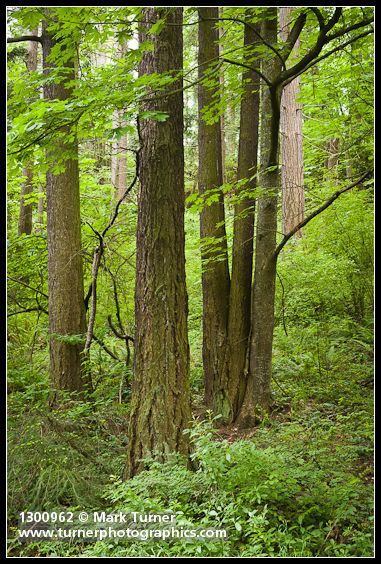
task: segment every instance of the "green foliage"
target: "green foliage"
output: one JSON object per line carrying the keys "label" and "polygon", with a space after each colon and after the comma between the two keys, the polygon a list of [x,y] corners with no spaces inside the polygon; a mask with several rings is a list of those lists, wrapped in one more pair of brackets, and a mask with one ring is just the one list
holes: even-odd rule
{"label": "green foliage", "polygon": [[[355,42],[331,58],[327,58],[323,69],[314,67],[303,75],[301,98],[304,108],[304,118],[303,129],[305,152],[304,168],[307,184],[314,191],[316,181],[320,182],[326,173],[324,166],[328,156],[327,145],[330,138],[338,139],[338,166],[333,175],[342,179],[353,176],[371,167],[373,156],[373,120],[372,116],[373,106],[373,44],[369,37]],[[347,11],[346,18],[351,13]]]}
{"label": "green foliage", "polygon": [[[211,542],[102,542],[82,544],[10,542],[10,556],[89,557],[371,557],[373,553],[372,503],[373,491],[373,230],[373,193],[367,184],[347,193],[307,225],[300,240],[289,242],[278,262],[271,412],[265,416],[260,427],[244,433],[219,427],[212,416],[195,418],[189,431],[192,447],[192,468],[176,456],[165,465],[147,460],[148,469],[129,481],[122,481],[131,389],[132,363],[126,366],[127,349],[109,328],[108,315],[132,337],[134,328],[135,240],[137,215],[136,188],[128,196],[107,236],[98,281],[97,314],[88,364],[95,390],[87,402],[62,394],[59,405],[50,405],[52,393],[49,381],[47,247],[46,221],[37,224],[37,206],[50,162],[45,152],[60,135],[59,126],[70,123],[78,138],[85,295],[90,283],[93,251],[98,242],[97,234],[108,224],[116,205],[110,170],[111,154],[127,154],[127,177],[133,179],[136,169],[136,152],[139,147],[135,118],[165,121],[168,115],[140,109],[145,98],[162,94],[177,76],[135,76],[143,51],[153,49],[149,40],[138,47],[131,42],[124,58],[116,57],[115,44],[132,40],[138,28],[143,7],[117,7],[97,7],[55,7],[63,49],[51,53],[57,70],[47,78],[41,71],[41,54],[37,72],[26,73],[24,43],[8,46],[8,91],[9,147],[7,216],[8,236],[8,500],[10,527],[15,527],[19,511],[77,508],[163,513],[174,512],[177,526],[226,529],[228,540]],[[302,75],[304,158],[307,213],[317,208],[331,194],[371,166],[373,149],[373,44],[368,35],[320,62]],[[228,248],[233,236],[232,206],[242,197],[261,195],[260,186],[252,193],[242,188],[247,180],[235,178],[242,66],[225,64],[207,78],[211,85],[223,78],[220,101],[201,112],[210,123],[224,114],[227,148],[228,182],[201,197],[197,192],[197,7],[184,7],[184,95],[186,200],[186,264],[192,403],[195,413],[203,413],[201,246],[199,236],[199,212],[224,194]],[[260,45],[253,52],[243,49],[242,23],[247,7],[224,7],[222,29],[223,56],[245,64],[265,55],[268,48]],[[64,102],[42,100],[39,93],[49,80],[61,80],[62,66],[73,53],[74,41],[78,65],[72,96]],[[33,206],[33,234],[17,235],[17,226],[24,165],[32,167],[34,192],[27,199]],[[44,16],[42,7],[11,7],[10,34],[23,35],[40,24]],[[295,13],[306,11],[307,23],[302,35],[301,56],[314,44],[318,28],[315,11],[301,7]],[[340,25],[356,23],[359,13],[370,13],[371,7],[344,8]],[[338,163],[333,170],[327,168],[327,142],[338,138]],[[217,261],[222,241],[211,237],[201,242]],[[63,153],[52,171],[59,175],[70,155]],[[54,335],[76,345],[84,340],[82,335]],[[264,14],[257,8],[250,8],[249,22],[257,22]],[[333,7],[320,8],[325,21],[333,14]],[[117,109],[124,123],[115,124],[111,118]],[[128,136],[127,147],[115,147],[124,134]]]}
{"label": "green foliage", "polygon": [[102,503],[101,496],[103,487],[111,473],[121,467],[119,458],[123,451],[119,441],[114,434],[123,411],[119,415],[112,405],[112,400],[98,399],[84,403],[72,396],[60,394],[61,404],[52,412],[46,400],[49,393],[48,382],[26,386],[25,391],[14,394],[9,398],[8,461],[8,484],[10,519],[16,517],[21,510],[50,510],[54,508],[71,506],[88,507]]}
{"label": "green foliage", "polygon": [[[108,479],[90,459],[87,468],[78,452],[65,448],[76,441],[87,454],[103,450],[102,441],[107,441],[102,414],[109,412],[110,404],[98,404],[96,413],[81,404],[72,402],[68,409],[53,414],[71,443],[47,435],[41,408],[36,419],[25,426],[12,447],[19,458],[25,452],[38,451],[37,459],[23,460],[23,468],[33,468],[33,487],[26,494],[24,481],[23,495],[33,496],[34,503],[28,507],[56,507],[63,504],[80,507],[103,508],[107,512],[171,513],[176,515],[176,528],[212,528],[227,531],[227,540],[190,542],[185,539],[157,543],[149,540],[136,543],[124,540],[101,542],[72,548],[73,554],[85,557],[209,556],[252,557],[321,557],[354,556],[371,557],[373,553],[372,516],[372,486],[368,479],[369,452],[354,450],[355,440],[351,444],[349,434],[353,433],[353,439],[362,437],[361,410],[354,413],[331,404],[307,405],[295,412],[292,420],[271,417],[267,426],[263,426],[246,438],[230,442],[219,437],[220,430],[214,428],[215,419],[195,420],[190,430],[193,463],[197,470],[190,470],[184,460],[174,455],[172,460],[164,464],[146,460],[149,468],[131,480],[122,481],[115,475],[108,486],[102,488],[100,481]],[[65,543],[41,544],[39,553],[63,556],[67,550]],[[110,454],[118,449],[108,440],[108,455],[97,456],[97,464],[102,463],[115,470],[115,460],[110,460]],[[33,550],[32,546],[22,550],[21,555]],[[16,487],[12,492],[15,500],[19,492]],[[70,458],[70,470],[63,462]],[[94,483],[94,471],[99,478]],[[363,421],[370,414],[364,412]]]}
{"label": "green foliage", "polygon": [[[318,422],[302,415],[289,424],[272,422],[270,427],[260,429],[250,440],[240,440],[231,444],[225,440],[218,440],[218,431],[213,428],[214,420],[195,421],[190,433],[194,448],[192,457],[199,469],[190,471],[183,461],[176,458],[164,465],[152,462],[150,468],[127,482],[118,481],[107,488],[107,497],[114,510],[125,512],[157,513],[174,512],[177,526],[225,529],[229,538],[224,541],[190,543],[182,540],[169,543],[154,543],[150,541],[134,544],[120,541],[117,546],[112,543],[99,543],[85,551],[84,556],[218,556],[249,557],[372,556],[372,526],[371,491],[364,481],[351,472],[352,457],[347,458],[350,451],[344,444],[337,448],[341,454],[332,466],[333,441],[326,443],[327,418],[322,416]],[[342,433],[346,423],[340,422],[337,431]]]}
{"label": "green foliage", "polygon": [[[279,287],[279,299],[282,303],[282,315],[286,322],[307,324],[311,318],[323,320],[330,316],[350,317],[360,323],[372,316],[373,302],[373,212],[372,194],[365,190],[346,194],[340,198],[322,214],[310,222],[305,229],[303,238],[292,243],[278,262],[278,273],[282,283]],[[327,188],[323,187],[320,193],[326,194]]]}

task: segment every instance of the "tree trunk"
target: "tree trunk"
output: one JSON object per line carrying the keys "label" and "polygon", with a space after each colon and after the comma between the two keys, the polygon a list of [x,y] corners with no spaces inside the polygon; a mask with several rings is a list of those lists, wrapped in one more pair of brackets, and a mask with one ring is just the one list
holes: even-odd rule
{"label": "tree trunk", "polygon": [[[242,428],[253,426],[261,416],[262,412],[269,410],[272,354],[276,266],[275,251],[276,247],[277,215],[279,123],[281,87],[270,87],[266,85],[263,90],[261,117],[261,142],[260,157],[261,167],[259,179],[261,195],[258,199],[258,209],[256,239],[256,253],[253,290],[252,321],[248,380],[244,400],[236,422]],[[261,35],[265,44],[276,45],[277,39],[277,8],[267,8],[268,17],[262,22]],[[280,74],[280,59],[269,49],[262,59],[262,72],[271,82]]]}
{"label": "tree trunk", "polygon": [[41,231],[43,227],[44,220],[45,200],[45,194],[44,185],[40,182],[39,185],[38,191],[39,197],[37,207],[37,231]]}
{"label": "tree trunk", "polygon": [[[25,179],[21,189],[20,206],[18,228],[18,234],[31,234],[33,226],[32,217],[33,207],[33,203],[24,203],[29,194],[33,193],[33,162],[28,162],[23,168],[22,174]],[[29,73],[37,70],[38,41],[28,41],[27,51],[28,49],[26,65]],[[31,35],[38,35],[38,28],[32,30]]]}
{"label": "tree trunk", "polygon": [[[187,332],[187,297],[185,279],[184,188],[183,107],[182,91],[165,98],[161,98],[144,106],[145,110],[165,112],[169,116],[165,122],[149,118],[140,121],[140,142],[137,244],[135,300],[135,332],[134,341],[135,353],[126,473],[126,477],[131,477],[145,468],[143,459],[154,459],[165,461],[175,452],[187,457],[189,448],[188,437],[182,431],[190,425],[189,352]],[[167,16],[166,23],[159,34],[149,34],[150,28],[166,13],[167,8],[146,8],[141,24],[146,29],[140,32],[140,43],[147,40],[153,41],[154,50],[145,52],[139,68],[139,75],[182,71],[182,8],[177,8]],[[180,79],[167,87],[169,92],[183,87]]]}
{"label": "tree trunk", "polygon": [[[127,154],[128,136],[126,134],[121,136],[119,140],[112,144],[111,169],[111,183],[114,190],[114,196],[116,200],[119,200],[125,192],[127,187]],[[122,118],[123,110],[119,110],[115,109],[113,113],[113,127],[121,127],[126,126],[126,122]],[[115,47],[115,51],[122,60],[125,56],[127,48],[127,44],[120,45],[117,41]]]}
{"label": "tree trunk", "polygon": [[[118,142],[112,144],[111,169],[111,183],[114,190],[114,196],[116,200],[119,200],[125,192],[127,187],[127,166],[126,149],[128,142],[128,136],[123,134]],[[113,116],[113,126],[118,127],[124,126],[125,122],[120,117],[121,112],[115,109]]]}
{"label": "tree trunk", "polygon": [[33,191],[33,162],[29,162],[22,168],[22,174],[25,180],[24,181],[21,189],[20,200],[20,206],[18,226],[18,234],[21,235],[23,234],[30,235],[32,231],[33,225],[33,203],[26,203],[28,197]]}
{"label": "tree trunk", "polygon": [[[281,102],[281,119],[280,123],[281,137],[281,160],[282,164],[281,173],[282,195],[282,233],[287,234],[304,219],[305,202],[304,189],[303,148],[302,126],[303,122],[302,115],[302,104],[296,100],[300,92],[300,75],[284,87]],[[289,33],[289,24],[294,8],[290,7],[280,7],[279,11],[280,21],[280,37],[283,41],[287,40]],[[300,39],[298,38],[294,46],[293,52],[290,57],[290,66],[296,62],[295,57],[300,47]],[[296,233],[296,237],[302,237],[302,231],[300,230]]]}
{"label": "tree trunk", "polygon": [[[49,148],[45,154],[50,166],[46,174],[48,268],[49,308],[49,332],[54,335],[50,339],[50,368],[51,384],[55,389],[73,392],[82,392],[85,386],[81,371],[81,352],[83,345],[70,343],[61,337],[84,334],[86,329],[81,248],[81,236],[78,155],[78,146],[75,132],[70,126],[64,126],[49,139]],[[74,67],[74,47],[72,56],[59,63],[63,67],[62,78],[45,84],[44,89],[45,100],[65,100],[71,97],[72,89],[67,84],[75,78]],[[52,49],[56,49],[59,41],[54,33],[49,30],[50,22],[54,17],[54,10],[48,9],[48,19],[43,24],[42,34],[43,52],[43,68],[46,76],[57,69],[57,64],[50,56]],[[64,166],[64,170],[58,173],[54,170],[57,165]],[[66,43],[63,48],[66,52],[69,48]]]}
{"label": "tree trunk", "polygon": [[[230,420],[234,420],[242,403],[246,386],[247,370],[247,350],[249,339],[251,320],[251,296],[254,228],[255,197],[244,197],[236,204],[234,210],[234,232],[232,252],[232,268],[229,307],[227,362],[229,399],[231,407]],[[242,81],[244,93],[241,103],[240,120],[240,131],[238,157],[238,179],[249,179],[255,175],[257,171],[259,106],[260,97],[259,92],[259,75],[253,71],[243,72]],[[244,44],[247,48],[257,42],[258,37],[254,30],[260,31],[260,24],[245,25]],[[242,190],[254,190],[257,183],[256,178],[252,178],[237,190],[237,197]],[[251,66],[255,67],[259,66],[259,61],[250,61]]]}
{"label": "tree trunk", "polygon": [[340,148],[339,143],[339,138],[330,138],[327,144],[327,151],[329,155],[326,161],[326,167],[329,172],[330,173],[326,176],[332,180],[333,184],[336,185],[338,184],[338,174],[339,152]]}
{"label": "tree trunk", "polygon": [[[222,112],[220,116],[221,143],[221,155],[222,177],[222,184],[228,183],[227,182],[226,157],[226,148],[225,125],[225,112]],[[222,56],[224,47],[222,42],[224,31],[221,26],[218,31],[219,41],[219,56]],[[224,90],[224,76],[222,72],[219,79],[220,81],[220,89],[223,96]],[[223,16],[223,7],[218,7],[218,14],[221,19]]]}
{"label": "tree trunk", "polygon": [[[203,120],[203,109],[216,102],[219,90],[219,78],[217,74],[210,86],[211,77],[208,78],[208,85],[199,82],[198,93],[199,120],[198,125],[199,169],[199,192],[201,196],[212,189],[218,199],[210,205],[206,205],[200,215],[200,238],[215,238],[219,240],[218,248],[205,246],[202,250],[203,328],[203,360],[205,387],[205,403],[213,412],[228,416],[230,409],[227,394],[227,382],[222,379],[227,340],[227,334],[229,295],[230,286],[223,197],[220,187],[222,182],[221,133],[220,120],[216,120],[212,125]],[[218,42],[218,30],[209,18],[218,18],[218,7],[200,7],[199,12],[199,50],[198,59],[200,80],[217,64],[219,55]]]}

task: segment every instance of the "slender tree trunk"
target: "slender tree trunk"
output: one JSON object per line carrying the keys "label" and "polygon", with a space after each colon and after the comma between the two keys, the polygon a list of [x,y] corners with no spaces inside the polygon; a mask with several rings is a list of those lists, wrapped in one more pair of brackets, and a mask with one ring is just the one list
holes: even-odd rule
{"label": "slender tree trunk", "polygon": [[[119,140],[112,144],[111,169],[111,183],[114,189],[114,195],[116,200],[119,200],[123,195],[127,187],[127,154],[128,136],[126,134],[121,136]],[[126,123],[122,118],[123,110],[114,110],[113,117],[113,127],[122,127],[126,125]],[[127,44],[120,45],[117,42],[115,46],[115,51],[122,60],[125,56],[127,47]]]}
{"label": "slender tree trunk", "polygon": [[[79,344],[71,344],[61,337],[84,334],[86,329],[81,248],[80,200],[79,195],[78,150],[76,135],[72,128],[66,126],[55,132],[49,142],[49,148],[46,154],[50,167],[46,175],[48,267],[49,307],[49,332],[54,335],[50,339],[50,372],[52,385],[55,389],[80,392],[84,391],[84,382],[81,369],[81,351],[83,346]],[[44,96],[46,100],[65,100],[71,97],[72,89],[67,83],[74,79],[74,47],[73,54],[61,64],[63,68],[62,79],[47,83],[44,87]],[[48,8],[49,13],[42,30],[43,56],[43,68],[46,75],[57,69],[56,64],[50,57],[52,50],[57,48],[59,41],[54,33],[49,30],[50,21],[55,17]],[[57,174],[54,168],[58,164],[65,169]],[[69,47],[65,45],[66,52]]]}
{"label": "slender tree trunk", "polygon": [[339,143],[339,138],[330,138],[327,144],[327,151],[329,155],[326,161],[326,167],[329,172],[329,177],[333,180],[333,184],[338,185],[338,174],[339,152],[340,148]]}
{"label": "slender tree trunk", "polygon": [[[229,400],[231,407],[230,421],[235,419],[242,403],[246,387],[247,371],[247,352],[249,340],[251,321],[251,300],[254,224],[255,198],[245,196],[234,207],[234,232],[232,252],[232,268],[229,307],[227,359]],[[259,106],[260,99],[259,88],[259,75],[253,71],[243,72],[242,81],[244,93],[241,104],[240,121],[240,131],[238,157],[238,180],[249,179],[255,175],[257,171]],[[245,25],[244,44],[247,48],[256,43],[258,37],[254,30],[260,32],[260,24]],[[256,178],[252,178],[238,189],[237,196],[244,190],[254,190],[257,183]],[[259,65],[259,61],[250,61],[251,66],[255,67]]]}
{"label": "slender tree trunk", "polygon": [[[33,226],[32,214],[33,212],[33,203],[26,203],[27,198],[33,191],[33,162],[28,162],[23,168],[22,174],[25,179],[21,189],[20,208],[19,214],[18,233],[19,235],[24,234],[31,234]],[[27,51],[28,49],[26,65],[29,73],[37,70],[38,41],[28,41]],[[31,35],[38,35],[38,28],[32,30]]]}
{"label": "slender tree trunk", "polygon": [[[223,380],[225,354],[227,343],[228,309],[229,305],[229,290],[230,286],[223,197],[220,187],[222,183],[221,133],[220,119],[209,125],[203,118],[203,110],[217,101],[219,90],[219,79],[218,74],[210,85],[211,77],[208,78],[208,84],[199,83],[198,94],[199,123],[198,134],[199,162],[199,190],[200,196],[213,189],[218,199],[210,205],[206,205],[200,215],[200,238],[215,238],[219,240],[218,249],[204,246],[202,250],[203,328],[203,358],[206,404],[213,412],[228,416],[230,409],[227,394],[227,382]],[[219,54],[218,43],[218,30],[211,18],[218,18],[218,7],[199,7],[199,50],[198,59],[200,79],[218,63]]]}
{"label": "slender tree trunk", "polygon": [[18,226],[18,234],[21,235],[23,234],[30,235],[32,231],[33,225],[33,203],[27,203],[28,196],[33,192],[33,162],[28,162],[26,166],[24,166],[22,170],[22,174],[25,180],[24,181],[21,189],[20,200],[20,206]]}
{"label": "slender tree trunk", "polygon": [[[256,238],[256,253],[253,290],[252,323],[250,347],[248,380],[244,400],[237,418],[237,424],[243,428],[255,425],[262,412],[269,410],[270,392],[274,311],[276,268],[276,259],[275,255],[277,224],[278,160],[280,105],[281,87],[271,87],[265,86],[263,90],[261,117],[261,144],[260,155],[261,169],[259,179],[259,185],[262,193],[258,200],[258,208]],[[267,11],[269,17],[263,21],[261,29],[262,38],[266,44],[277,45],[277,8],[269,7]],[[280,74],[280,59],[269,49],[262,59],[262,72],[271,82]]]}
{"label": "slender tree trunk", "polygon": [[[182,431],[190,425],[189,350],[187,332],[187,297],[185,281],[184,228],[184,159],[183,136],[183,96],[181,91],[166,98],[162,98],[147,105],[144,109],[165,112],[169,116],[164,123],[148,118],[140,121],[140,141],[138,213],[135,299],[135,333],[134,340],[135,354],[126,473],[127,478],[135,475],[146,467],[141,459],[154,458],[163,462],[175,452],[188,457],[188,437]],[[181,72],[183,62],[182,25],[182,8],[177,8],[167,16],[166,23],[159,35],[149,34],[150,29],[166,12],[168,8],[146,8],[141,23],[144,28],[139,37],[140,43],[147,40],[153,41],[154,50],[145,52],[139,68],[139,75],[168,72]],[[169,91],[181,88],[182,79],[167,87]]]}
{"label": "slender tree trunk", "polygon": [[[128,136],[123,134],[118,142],[112,144],[111,171],[111,183],[114,189],[114,196],[116,200],[119,200],[123,195],[127,187],[127,166],[126,149],[128,142]],[[121,119],[120,112],[116,110],[113,117],[113,125],[117,127],[125,126],[125,122]]]}
{"label": "slender tree trunk", "polygon": [[[300,75],[284,87],[281,102],[281,118],[280,122],[281,136],[281,160],[282,164],[281,173],[282,195],[282,233],[285,234],[289,232],[304,219],[305,202],[304,189],[303,148],[302,126],[303,122],[302,115],[302,105],[297,99],[300,93]],[[283,41],[287,40],[289,33],[289,24],[294,8],[290,7],[279,7],[280,23],[280,37]],[[300,48],[300,39],[298,38],[294,46],[293,52],[290,57],[290,67],[296,62],[295,58]],[[303,231],[297,231],[296,236],[301,237]]]}
{"label": "slender tree trunk", "polygon": [[44,186],[41,182],[38,189],[39,197],[37,207],[37,230],[41,232],[44,221],[45,199],[45,193]]}

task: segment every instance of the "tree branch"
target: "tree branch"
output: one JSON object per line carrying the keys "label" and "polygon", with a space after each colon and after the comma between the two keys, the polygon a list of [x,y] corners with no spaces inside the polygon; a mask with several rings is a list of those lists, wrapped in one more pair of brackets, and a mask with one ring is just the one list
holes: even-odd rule
{"label": "tree branch", "polygon": [[281,50],[282,57],[285,61],[289,57],[296,42],[299,37],[302,30],[306,22],[307,17],[306,13],[301,13],[296,20],[290,32],[286,41],[286,44]]}
{"label": "tree branch", "polygon": [[373,18],[365,19],[355,24],[339,30],[330,36],[328,33],[335,25],[341,15],[341,8],[337,8],[333,16],[326,25],[320,27],[320,32],[314,46],[292,67],[280,73],[276,83],[280,83],[284,86],[289,83],[297,76],[301,74],[310,68],[318,62],[349,44],[370,33],[372,29],[362,34],[352,38],[348,41],[340,46],[336,47],[329,52],[318,57],[325,45],[349,32],[366,26],[373,22]]}
{"label": "tree branch", "polygon": [[[140,147],[136,153],[136,172],[134,178],[121,197],[118,201],[115,207],[114,213],[109,222],[103,230],[101,234],[94,230],[90,224],[89,224],[91,228],[97,236],[99,240],[99,245],[95,248],[93,257],[92,276],[91,284],[85,300],[85,305],[87,310],[90,297],[91,295],[92,297],[87,333],[86,342],[84,349],[84,353],[88,353],[93,337],[93,330],[95,321],[96,305],[96,298],[97,277],[101,259],[104,251],[104,238],[107,232],[113,225],[118,215],[120,205],[124,199],[132,189],[138,179]],[[126,343],[128,346],[128,342],[126,339]]]}
{"label": "tree branch", "polygon": [[20,148],[14,151],[9,152],[10,155],[17,154],[23,151],[42,140],[48,136],[50,131],[57,131],[62,128],[71,126],[77,123],[85,112],[87,110],[91,107],[91,103],[87,107],[80,112],[77,117],[67,123],[63,122],[59,123],[53,127],[52,126],[55,118],[53,118],[47,126],[46,129],[33,140]]}
{"label": "tree branch", "polygon": [[108,324],[110,328],[116,337],[122,340],[126,339],[125,338],[125,335],[121,333],[116,329],[112,323],[111,319],[111,315],[108,315],[107,318]]}
{"label": "tree branch", "polygon": [[101,346],[105,352],[115,360],[119,362],[123,362],[104,344],[105,343],[101,340],[93,333],[93,340],[99,344],[99,346]]}
{"label": "tree branch", "polygon": [[309,8],[315,15],[318,21],[320,30],[322,30],[325,24],[324,18],[323,17],[320,11],[317,7],[309,7]]}
{"label": "tree branch", "polygon": [[48,315],[48,311],[43,308],[44,307],[38,306],[40,307],[34,307],[18,311],[7,314],[7,318],[8,317],[20,314],[25,313],[36,311],[40,311]]}
{"label": "tree branch", "polygon": [[232,60],[222,56],[221,61],[223,62],[227,62],[227,63],[236,65],[256,73],[260,76],[267,85],[269,88],[271,85],[271,83],[266,77],[258,68],[255,68],[241,62]]}
{"label": "tree branch", "polygon": [[334,13],[331,18],[325,26],[324,24],[323,30],[325,35],[327,36],[328,32],[334,27],[339,20],[342,14],[342,7],[336,7]]}
{"label": "tree branch", "polygon": [[125,365],[128,366],[130,361],[130,353],[129,342],[130,340],[133,344],[134,343],[134,339],[130,336],[126,334],[125,333],[125,332],[121,333],[116,329],[112,323],[111,319],[111,315],[108,315],[107,320],[110,328],[113,332],[116,337],[120,339],[125,341],[126,350],[127,352]]}
{"label": "tree branch", "polygon": [[367,36],[373,32],[373,30],[369,30],[350,39],[346,42],[334,48],[330,51],[321,56],[314,59],[304,68],[296,75],[290,77],[282,82],[283,87],[293,81],[296,76],[308,70],[323,60],[335,53],[345,48],[349,45],[357,40]]}
{"label": "tree branch", "polygon": [[13,38],[7,38],[7,43],[13,43],[27,41],[33,41],[38,42],[41,44],[43,43],[42,38],[39,36],[30,35],[26,35],[24,36],[20,36]]}
{"label": "tree branch", "polygon": [[340,195],[353,188],[359,184],[365,179],[373,173],[373,168],[365,173],[356,181],[347,186],[344,187],[337,191],[329,198],[318,208],[297,225],[288,233],[284,236],[282,240],[276,248],[271,258],[276,260],[279,254],[290,238],[298,231],[308,224],[311,220],[322,212],[330,206]]}
{"label": "tree branch", "polygon": [[97,278],[101,257],[103,253],[103,249],[102,245],[96,247],[94,254],[92,270],[92,297],[91,308],[89,318],[87,334],[84,350],[86,354],[90,347],[93,336],[93,331],[95,320],[97,300],[96,299],[96,288]]}
{"label": "tree branch", "polygon": [[17,279],[10,276],[7,276],[8,279],[13,281],[30,289],[37,293],[41,294],[42,295],[46,298],[48,299],[48,298],[47,294],[46,294],[40,290],[34,288],[22,281]]}

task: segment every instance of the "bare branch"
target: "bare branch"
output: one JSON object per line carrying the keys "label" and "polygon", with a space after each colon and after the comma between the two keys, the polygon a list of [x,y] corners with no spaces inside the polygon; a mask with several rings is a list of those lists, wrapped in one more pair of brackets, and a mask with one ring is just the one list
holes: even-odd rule
{"label": "bare branch", "polygon": [[91,308],[89,318],[87,334],[84,350],[86,354],[90,347],[93,336],[93,331],[95,320],[97,300],[96,297],[96,288],[97,278],[99,267],[100,262],[102,254],[102,247],[100,246],[95,248],[94,254],[92,270],[92,283],[91,281],[92,289],[92,297]]}
{"label": "bare branch", "polygon": [[99,344],[99,346],[101,346],[105,352],[115,360],[119,362],[123,362],[104,344],[105,343],[101,340],[93,333],[93,340]]}
{"label": "bare branch", "polygon": [[10,276],[7,276],[8,279],[13,281],[30,289],[37,293],[41,294],[42,295],[46,298],[48,299],[48,297],[45,293],[40,290],[37,289],[30,286],[24,282],[18,279],[14,278]]}
{"label": "bare branch", "polygon": [[13,43],[27,41],[31,41],[40,42],[38,43],[42,44],[42,38],[38,36],[32,35],[24,35],[26,36],[21,36],[13,38],[7,38],[7,43]]}
{"label": "bare branch", "polygon": [[227,63],[236,65],[256,73],[260,76],[267,85],[269,87],[271,86],[271,82],[264,76],[258,68],[255,68],[241,62],[232,60],[224,57],[220,60],[223,62],[227,62]]}
{"label": "bare branch", "polygon": [[36,311],[40,311],[48,315],[48,311],[43,308],[44,307],[38,306],[40,307],[34,307],[25,309],[7,314],[7,317],[9,317],[20,314],[25,313]]}
{"label": "bare branch", "polygon": [[116,329],[112,323],[111,319],[111,315],[108,315],[107,318],[108,323],[110,328],[116,337],[122,340],[126,339],[125,338],[125,335],[121,333]]}
{"label": "bare branch", "polygon": [[279,254],[285,245],[292,236],[310,222],[314,218],[326,209],[342,194],[351,189],[355,187],[373,173],[373,168],[365,173],[357,180],[349,185],[344,187],[337,191],[329,198],[318,208],[309,215],[302,221],[297,225],[288,233],[284,236],[282,240],[276,248],[271,258],[272,260],[277,258]]}
{"label": "bare branch", "polygon": [[[134,178],[121,197],[116,204],[114,212],[109,222],[103,230],[101,234],[90,226],[93,231],[97,236],[99,240],[99,245],[95,248],[93,256],[92,277],[91,284],[85,300],[85,305],[87,310],[90,297],[91,295],[92,297],[86,341],[84,352],[88,353],[93,337],[93,330],[95,321],[96,307],[96,302],[97,298],[96,294],[98,270],[99,270],[101,258],[104,252],[104,238],[107,232],[113,225],[118,215],[120,206],[122,202],[134,186],[138,178],[139,162],[139,149],[136,153],[136,172]],[[132,338],[125,336],[126,344],[128,347],[128,339],[133,340]]]}

